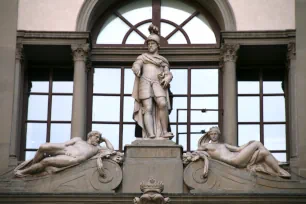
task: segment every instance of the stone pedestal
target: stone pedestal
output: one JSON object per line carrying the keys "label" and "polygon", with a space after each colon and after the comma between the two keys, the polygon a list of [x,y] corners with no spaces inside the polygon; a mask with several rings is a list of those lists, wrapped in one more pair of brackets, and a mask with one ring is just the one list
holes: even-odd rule
{"label": "stone pedestal", "polygon": [[162,181],[164,185],[164,193],[183,193],[183,175],[182,152],[182,145],[177,145],[173,142],[168,140],[136,140],[130,145],[125,145],[125,159],[123,167],[122,193],[139,193],[141,192],[139,188],[140,183],[147,180],[152,177],[159,181]]}

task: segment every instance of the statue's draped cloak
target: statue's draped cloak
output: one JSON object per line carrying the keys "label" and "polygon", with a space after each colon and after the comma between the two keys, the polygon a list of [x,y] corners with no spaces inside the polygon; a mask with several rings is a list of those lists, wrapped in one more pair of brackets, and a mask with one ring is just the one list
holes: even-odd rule
{"label": "statue's draped cloak", "polygon": [[[142,129],[142,137],[144,138],[148,137],[148,135],[145,129],[144,124],[143,114],[141,100],[140,102],[139,95],[139,84],[140,78],[135,76],[133,92],[132,93],[132,97],[135,99],[134,106],[133,118]],[[143,54],[139,56],[138,56],[135,62],[142,61],[143,64],[153,64],[157,66],[162,68],[167,67],[169,68],[169,63],[166,58],[163,57],[159,55],[150,55],[146,53]],[[152,114],[153,116],[154,130],[156,137],[160,137],[163,135],[163,131],[160,120],[159,112],[155,102],[154,102]],[[169,110],[171,109],[171,108],[168,89],[164,89],[166,96],[167,105]]]}

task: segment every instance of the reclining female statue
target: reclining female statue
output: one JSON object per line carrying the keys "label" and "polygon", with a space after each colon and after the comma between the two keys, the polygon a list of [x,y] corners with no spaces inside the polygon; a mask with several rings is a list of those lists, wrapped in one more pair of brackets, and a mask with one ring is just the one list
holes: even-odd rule
{"label": "reclining female statue", "polygon": [[199,139],[198,146],[198,151],[192,154],[196,156],[191,160],[194,161],[200,158],[204,158],[204,177],[206,177],[208,172],[208,161],[207,156],[213,159],[220,161],[238,168],[246,168],[252,171],[264,172],[273,176],[277,176],[286,178],[290,178],[292,176],[290,174],[279,166],[279,163],[274,157],[260,142],[256,141],[251,141],[244,145],[238,147],[223,143],[219,143],[219,138],[221,133],[218,127],[213,127]]}

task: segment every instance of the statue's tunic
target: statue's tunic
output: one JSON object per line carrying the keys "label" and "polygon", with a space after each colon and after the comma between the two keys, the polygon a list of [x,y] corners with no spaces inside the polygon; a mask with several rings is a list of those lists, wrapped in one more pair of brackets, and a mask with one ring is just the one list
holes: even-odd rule
{"label": "statue's tunic", "polygon": [[[135,77],[134,86],[132,96],[135,100],[133,118],[138,124],[142,129],[143,138],[147,138],[147,133],[144,127],[143,115],[144,113],[142,107],[141,100],[147,99],[151,97],[155,98],[162,97],[166,97],[167,102],[168,106],[168,109],[171,109],[170,104],[168,88],[165,89],[161,86],[159,81],[155,79],[151,79],[147,77],[142,75],[141,77]],[[159,73],[163,73],[165,67],[169,68],[169,64],[166,58],[159,55],[150,55],[145,53],[137,57],[135,63],[139,63],[143,65],[147,64],[151,64],[155,65]],[[157,137],[161,137],[163,132],[162,127],[160,123],[159,114],[158,108],[156,107],[156,103],[154,103],[153,111],[154,131]],[[146,66],[141,66],[143,70]]]}

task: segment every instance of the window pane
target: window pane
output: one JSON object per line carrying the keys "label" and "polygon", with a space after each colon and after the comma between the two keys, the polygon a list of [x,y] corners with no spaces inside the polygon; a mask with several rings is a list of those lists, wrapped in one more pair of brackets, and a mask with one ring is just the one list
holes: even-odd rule
{"label": "window pane", "polygon": [[[176,122],[177,109],[187,109],[187,97],[174,97],[173,100],[173,105],[171,113],[169,118],[170,120],[170,122]],[[179,122],[187,122],[187,111],[183,110],[179,111]]]}
{"label": "window pane", "polygon": [[257,81],[238,81],[238,94],[259,94],[259,82]]}
{"label": "window pane", "polygon": [[145,42],[145,41],[139,34],[134,31],[128,36],[128,37],[126,41],[126,44],[144,44]]}
{"label": "window pane", "polygon": [[270,121],[281,121],[281,122],[285,121],[285,100],[284,96],[276,96],[272,97],[264,96],[263,100],[264,114],[264,120],[265,122]]}
{"label": "window pane", "polygon": [[115,94],[120,93],[121,75],[121,70],[118,68],[106,68],[100,69],[102,68],[96,68],[95,71],[94,75],[94,79],[93,92],[96,93],[111,93]]}
{"label": "window pane", "polygon": [[[216,125],[191,125],[191,135],[190,133],[191,137],[190,139],[191,143],[191,149],[189,150],[194,151],[198,149],[198,142],[200,138],[201,137],[202,137],[204,133],[200,133],[204,130],[206,131],[204,132],[208,132],[210,128],[214,126],[218,126],[218,124],[214,124]],[[221,137],[220,139],[222,139]]]}
{"label": "window pane", "polygon": [[51,124],[50,141],[52,143],[62,143],[66,141],[70,140],[71,130],[71,124]]}
{"label": "window pane", "polygon": [[38,68],[31,68],[29,71],[28,76],[29,74],[29,79],[30,85],[29,83],[30,92],[41,92],[45,93],[49,92],[49,80],[50,70],[48,69]]}
{"label": "window pane", "polygon": [[134,25],[144,20],[151,19],[152,19],[152,0],[137,0],[139,1],[134,1],[122,7],[117,11],[132,24]]}
{"label": "window pane", "polygon": [[[191,109],[218,109],[218,97],[192,97],[191,100]],[[218,111],[208,111],[204,113],[203,113],[200,111],[191,111],[191,122],[218,122]]]}
{"label": "window pane", "polygon": [[169,70],[171,71],[173,75],[173,79],[172,80],[170,83],[170,89],[173,94],[187,94],[187,90],[188,84],[187,80],[188,73],[187,69],[173,69]]}
{"label": "window pane", "polygon": [[135,125],[123,125],[123,147],[127,144],[131,144],[135,139],[136,141],[135,134]]}
{"label": "window pane", "polygon": [[[119,148],[119,125],[117,124],[92,124],[92,130],[98,131],[102,133],[102,136],[108,139],[114,147],[115,150],[118,150]],[[101,146],[105,146],[105,143],[102,143]]]}
{"label": "window pane", "polygon": [[153,22],[148,22],[150,23],[146,23],[136,28],[138,29],[138,30],[142,32],[145,36],[149,36],[149,34],[150,34],[148,29],[149,27],[152,23]]}
{"label": "window pane", "polygon": [[26,151],[25,154],[25,160],[28,160],[33,159],[36,153],[36,151]]}
{"label": "window pane", "polygon": [[161,3],[161,18],[164,19],[172,21],[177,24],[179,25],[189,17],[195,10],[195,9],[179,0],[173,1],[162,0]]}
{"label": "window pane", "polygon": [[286,154],[287,153],[272,153],[272,154],[278,161],[282,162],[286,162],[287,161]]}
{"label": "window pane", "polygon": [[124,73],[124,93],[127,94],[132,94],[132,92],[134,84],[135,76],[132,70],[130,69],[132,68],[125,68]]}
{"label": "window pane", "polygon": [[27,123],[26,142],[26,148],[34,148],[38,149],[38,147],[42,144],[46,142],[46,138],[47,124],[45,123]]}
{"label": "window pane", "polygon": [[101,31],[98,36],[97,40],[97,44],[122,44],[123,39],[125,35],[130,28],[128,25],[123,22],[120,18],[115,16],[116,15],[113,15],[109,17],[109,18],[105,23],[102,28]]}
{"label": "window pane", "polygon": [[65,121],[71,121],[72,113],[72,96],[52,96],[52,109],[51,120],[56,121],[56,120]]}
{"label": "window pane", "polygon": [[264,143],[266,148],[270,150],[286,150],[286,128],[284,124],[279,124],[281,125],[264,125]]}
{"label": "window pane", "polygon": [[282,88],[282,82],[280,81],[263,81],[263,92],[264,94],[273,93],[281,93],[283,94],[284,92]]}
{"label": "window pane", "polygon": [[202,69],[200,70],[196,69],[192,69],[191,72],[191,94],[218,94],[218,69]]}
{"label": "window pane", "polygon": [[254,140],[256,141],[260,141],[260,126],[258,125],[238,125],[238,145],[241,146],[249,142],[250,141]]}
{"label": "window pane", "polygon": [[171,44],[187,44],[187,41],[183,34],[179,31],[178,31],[168,39],[168,43]]}
{"label": "window pane", "polygon": [[33,81],[31,82],[32,86],[30,90],[30,92],[40,92],[45,93],[49,92],[49,82],[45,81]]}
{"label": "window pane", "polygon": [[183,28],[189,37],[191,43],[196,44],[214,44],[216,43],[216,39],[214,33],[211,28],[206,18],[202,15],[198,15],[191,19]]}
{"label": "window pane", "polygon": [[30,95],[29,98],[28,110],[28,114],[27,119],[30,120],[47,120],[48,104],[48,96],[38,95]]}
{"label": "window pane", "polygon": [[124,111],[123,118],[124,122],[132,122],[134,121],[133,118],[134,103],[135,99],[130,96],[128,97],[124,97]]}
{"label": "window pane", "polygon": [[[183,133],[185,134],[180,134],[179,137],[179,144],[182,145],[184,150],[186,151],[187,149],[187,133],[186,135],[187,130],[187,126],[185,125],[179,125],[178,127],[178,131],[179,133]],[[171,125],[171,132],[173,133],[174,137],[172,140],[172,141],[176,142],[176,137],[178,136],[176,130],[176,125]]]}
{"label": "window pane", "polygon": [[160,29],[161,36],[165,37],[172,32],[175,28],[175,27],[167,23],[161,22],[161,31]]}
{"label": "window pane", "polygon": [[120,97],[104,96],[94,96],[93,99],[93,105],[92,120],[95,121],[119,121],[120,113]]}
{"label": "window pane", "polygon": [[238,121],[241,122],[259,122],[259,101],[259,97],[238,97]]}
{"label": "window pane", "polygon": [[52,92],[55,93],[73,93],[73,69],[54,69],[53,72],[53,83]]}

